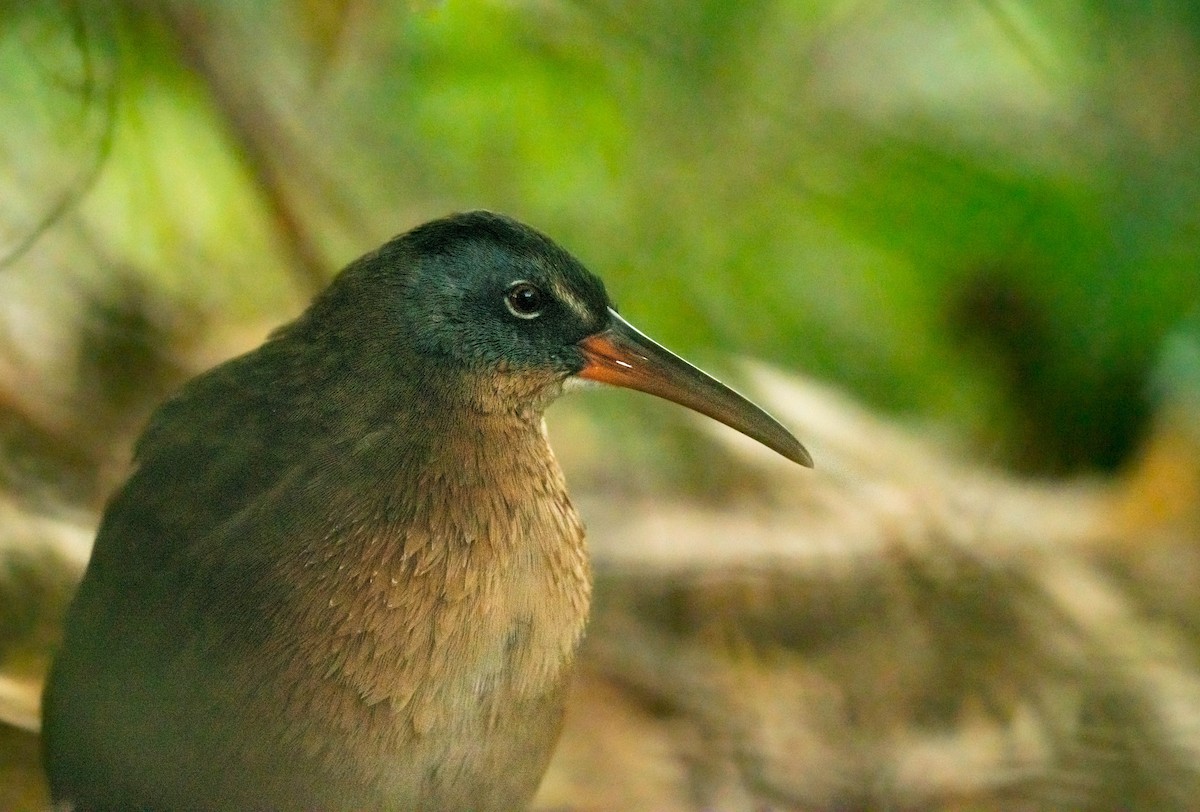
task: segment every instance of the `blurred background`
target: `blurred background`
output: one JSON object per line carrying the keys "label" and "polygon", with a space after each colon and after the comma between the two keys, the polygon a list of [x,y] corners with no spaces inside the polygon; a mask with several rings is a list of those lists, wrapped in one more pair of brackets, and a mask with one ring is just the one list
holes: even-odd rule
{"label": "blurred background", "polygon": [[[1195,556],[1200,356],[1200,6],[1151,0],[892,2],[885,0],[614,1],[154,0],[0,2],[0,522],[7,567],[0,582],[0,667],[35,686],[102,502],[126,469],[129,444],[154,403],[187,376],[254,343],[297,311],[342,265],[402,230],[452,210],[502,210],[549,233],[603,277],[623,313],[658,340],[760,394],[813,448],[817,474],[788,473],[650,398],[600,391],[565,399],[550,415],[551,434],[590,523],[600,581],[597,627],[578,720],[630,703],[629,731],[665,730],[662,747],[599,781],[595,752],[556,768],[547,805],[597,809],[1025,806],[1187,808],[1200,790],[1200,688]],[[769,741],[754,711],[725,705],[715,722],[671,692],[681,641],[721,655],[708,684],[800,686],[762,705],[795,725]],[[960,764],[960,778],[917,789],[936,769],[895,766],[877,745],[911,723],[942,736],[929,764]],[[1062,555],[1090,600],[1069,599],[1080,614],[1129,631],[1101,642],[1029,573]],[[847,638],[937,627],[888,656],[845,653]],[[1133,642],[1156,637],[1181,682],[1153,683]],[[653,791],[603,797],[625,771],[667,762]],[[940,664],[935,677],[894,678],[891,662],[915,649]],[[995,721],[992,751],[945,734]],[[732,655],[723,633],[692,637],[714,618],[737,632]],[[841,708],[828,720],[785,712],[796,705]],[[14,776],[32,752],[14,731]],[[730,526],[702,513],[717,497]],[[37,716],[10,712],[15,731]],[[10,805],[39,803],[33,788]]]}

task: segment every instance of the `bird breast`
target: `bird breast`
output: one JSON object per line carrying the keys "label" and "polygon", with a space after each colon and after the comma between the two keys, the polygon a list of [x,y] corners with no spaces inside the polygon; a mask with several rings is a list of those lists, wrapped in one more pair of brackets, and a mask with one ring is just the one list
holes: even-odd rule
{"label": "bird breast", "polygon": [[324,730],[312,730],[335,746],[340,728],[372,726],[380,758],[392,750],[411,764],[415,743],[424,743],[431,759],[444,764],[465,741],[473,751],[462,759],[487,764],[477,751],[495,738],[495,752],[519,753],[525,745],[551,749],[557,734],[564,684],[585,625],[590,597],[590,576],[582,527],[567,495],[564,480],[540,427],[487,439],[491,453],[478,453],[480,437],[458,437],[430,458],[415,481],[410,471],[386,497],[359,515],[342,516],[290,575],[299,582],[292,594],[308,595],[297,638],[307,649],[293,666],[310,677],[290,684],[312,686],[311,674],[324,675],[324,690],[290,698],[294,720],[328,717]]}

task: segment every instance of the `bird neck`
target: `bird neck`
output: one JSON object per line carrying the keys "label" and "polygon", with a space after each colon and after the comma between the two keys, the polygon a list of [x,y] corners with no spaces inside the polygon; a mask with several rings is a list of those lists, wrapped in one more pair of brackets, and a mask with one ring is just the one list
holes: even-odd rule
{"label": "bird neck", "polygon": [[418,732],[445,722],[441,716],[463,705],[510,701],[559,689],[583,633],[590,597],[590,576],[582,527],[567,495],[563,477],[546,440],[541,420],[532,423],[512,415],[447,415],[436,434],[413,438],[411,425],[394,427],[405,434],[377,447],[408,450],[398,465],[385,465],[391,480],[365,508],[361,493],[331,513],[330,525],[298,561],[295,593],[313,597],[301,617],[300,638],[331,640],[318,666],[370,704],[386,701],[405,712]]}

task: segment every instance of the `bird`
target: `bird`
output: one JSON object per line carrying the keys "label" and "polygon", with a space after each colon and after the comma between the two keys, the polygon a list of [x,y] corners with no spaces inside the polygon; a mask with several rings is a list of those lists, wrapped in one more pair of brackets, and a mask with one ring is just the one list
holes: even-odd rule
{"label": "bird", "polygon": [[811,455],[789,431],[757,406],[648,338],[619,315],[601,280],[549,237],[503,214],[470,210],[419,225],[346,266],[296,320],[275,330],[261,346],[191,379],[155,411],[136,445],[130,474],[105,507],[89,564],[69,610],[43,698],[43,757],[54,803],[77,812],[93,810],[514,810],[526,807],[538,787],[560,731],[566,687],[589,612],[591,576],[583,529],[546,436],[544,409],[575,382],[597,382],[649,392],[724,422],[796,462],[811,467]]}

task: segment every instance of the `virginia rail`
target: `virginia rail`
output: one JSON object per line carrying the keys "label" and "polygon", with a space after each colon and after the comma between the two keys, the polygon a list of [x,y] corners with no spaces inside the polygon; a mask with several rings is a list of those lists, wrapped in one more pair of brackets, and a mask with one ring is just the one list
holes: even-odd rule
{"label": "virginia rail", "polygon": [[136,447],[134,472],[108,505],[45,692],[45,757],[54,800],[79,810],[514,810],[526,805],[536,789],[559,733],[566,680],[589,613],[590,575],[582,528],[543,430],[542,412],[571,379],[583,378],[648,391],[716,418],[805,466],[811,462],[803,446],[765,412],[636,331],[614,310],[601,281],[549,238],[503,215],[473,211],[421,225],[349,265],[296,321],[277,330],[263,346],[195,378],[157,411]]}

